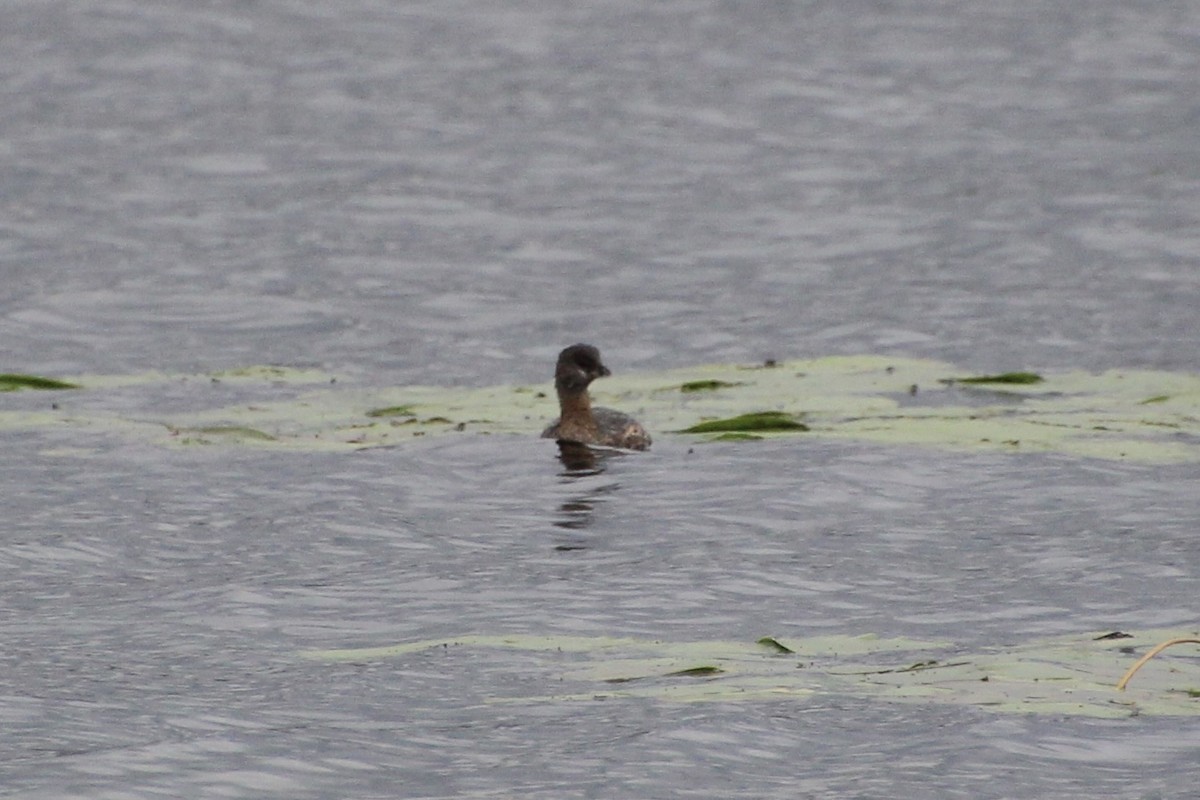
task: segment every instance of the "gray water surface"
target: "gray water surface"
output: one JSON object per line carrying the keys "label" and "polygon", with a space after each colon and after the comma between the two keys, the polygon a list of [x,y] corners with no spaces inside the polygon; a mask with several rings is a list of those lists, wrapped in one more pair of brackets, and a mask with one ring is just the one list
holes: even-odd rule
{"label": "gray water surface", "polygon": [[[1200,8],[1193,3],[821,2],[503,3],[117,2],[8,2],[0,38],[0,351],[3,370],[57,375],[211,371],[251,364],[314,365],[362,384],[472,386],[545,381],[562,345],[592,340],[617,373],[708,363],[859,353],[946,359],[966,371],[1143,368],[1196,372],[1200,340]],[[1198,624],[1197,470],[1040,455],[972,454],[801,439],[702,446],[659,430],[651,453],[607,460],[598,474],[566,473],[537,420],[526,438],[464,435],[382,450],[334,454],[161,447],[81,430],[0,433],[5,522],[0,559],[0,795],[33,798],[747,797],[1175,798],[1194,794],[1200,726],[1192,719],[1001,716],[966,707],[889,704],[854,696],[695,705],[643,699],[541,703],[552,688],[521,652],[447,648],[361,664],[311,662],[301,652],[493,633],[631,637],[677,642],[870,633],[956,642],[969,652],[1081,632]],[[0,396],[4,409],[75,403],[114,411],[222,407],[232,389],[195,380],[149,388]]]}
{"label": "gray water surface", "polygon": [[879,796],[921,790],[944,796],[1142,796],[1155,786],[1179,797],[1192,778],[1198,726],[1187,718],[1098,721],[1051,717],[998,717],[971,709],[888,705],[851,697],[701,705],[643,701],[492,703],[495,698],[539,697],[553,690],[519,651],[437,650],[362,664],[327,664],[298,658],[304,649],[378,645],[481,633],[639,637],[681,642],[866,632],[960,642],[965,649],[1011,646],[1045,635],[1111,628],[1194,624],[1198,546],[1179,509],[1195,509],[1194,494],[1178,471],[999,456],[949,457],[916,451],[777,442],[684,449],[669,442],[648,455],[621,459],[596,476],[563,477],[548,442],[482,438],[349,455],[303,456],[119,448],[83,463],[45,457],[5,470],[17,526],[5,544],[5,722],[0,740],[8,788],[42,796],[595,796]]}

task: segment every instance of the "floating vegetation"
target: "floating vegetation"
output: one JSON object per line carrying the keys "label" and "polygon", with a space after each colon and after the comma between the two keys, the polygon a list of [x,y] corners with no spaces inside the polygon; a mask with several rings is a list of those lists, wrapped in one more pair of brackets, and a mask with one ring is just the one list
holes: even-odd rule
{"label": "floating vegetation", "polygon": [[1149,661],[1164,650],[1174,645],[1187,643],[1200,645],[1200,638],[1188,637],[1176,637],[1160,643],[1149,651],[1132,666],[1122,677],[1116,685],[1117,690],[1124,691],[1132,677]]}
{"label": "floating vegetation", "polygon": [[772,637],[763,637],[757,640],[757,644],[768,648],[777,653],[784,654],[793,654],[795,651],[779,642],[778,640]]}
{"label": "floating vegetation", "polygon": [[213,438],[222,440],[271,442],[278,441],[276,437],[259,430],[245,426],[223,425],[189,428],[178,428],[172,429],[173,434],[179,436],[182,443],[209,444]]}
{"label": "floating vegetation", "polygon": [[[1085,633],[1031,640],[1019,645],[973,651],[950,642],[836,634],[792,639],[785,646],[772,636],[753,641],[672,641],[599,637],[518,635],[471,635],[370,648],[305,652],[302,657],[332,663],[367,663],[450,646],[490,650],[489,664],[520,672],[524,683],[553,683],[553,694],[533,698],[524,693],[488,698],[491,703],[550,704],[626,699],[734,703],[820,697],[915,704],[969,706],[988,712],[1112,718],[1135,716],[1200,716],[1200,704],[1195,698],[1200,681],[1200,659],[1178,659],[1169,670],[1148,670],[1139,677],[1138,687],[1122,693],[1113,683],[1126,664],[1129,647],[1141,647],[1165,640],[1138,664],[1173,643],[1200,642],[1195,631],[1152,630],[1117,640]],[[663,681],[669,677],[706,678],[698,681]]]}
{"label": "floating vegetation", "polygon": [[288,377],[292,371],[288,368],[275,365],[261,365],[255,366],[242,367],[210,373],[213,378],[233,377],[250,378],[269,378],[278,379]]}
{"label": "floating vegetation", "polygon": [[[592,387],[595,403],[634,413],[661,442],[682,431],[705,434],[705,439],[741,440],[813,430],[805,437],[873,443],[880,447],[915,445],[963,451],[1054,453],[1079,457],[1154,463],[1200,463],[1200,374],[1148,370],[1068,371],[1040,377],[1029,373],[969,377],[953,383],[943,376],[968,373],[946,362],[865,355],[780,361],[773,370],[756,365],[714,364],[616,376]],[[534,439],[558,411],[552,394],[533,386],[496,385],[471,388],[431,386],[375,387],[314,370],[272,367],[247,367],[220,373],[193,375],[140,374],[83,376],[78,379],[97,402],[63,413],[40,413],[24,408],[0,409],[0,429],[102,431],[164,444],[181,442],[179,430],[224,426],[271,432],[270,439],[244,434],[189,434],[213,445],[314,450],[360,450],[469,431],[471,435],[505,435]],[[234,390],[188,395],[206,406],[184,411],[177,402],[155,403],[160,392],[172,398],[179,385],[216,378]],[[75,385],[27,376],[4,376],[0,388],[70,388]],[[105,392],[132,391],[145,399],[139,404],[109,403]],[[803,409],[803,415],[778,411],[745,413],[757,409]],[[717,387],[684,393],[677,389],[687,385]],[[980,391],[964,391],[977,380]]]}
{"label": "floating vegetation", "polygon": [[726,671],[716,666],[707,665],[688,668],[667,673],[668,676],[700,677],[721,674]]}
{"label": "floating vegetation", "polygon": [[808,426],[796,420],[792,415],[777,411],[765,411],[744,414],[730,418],[711,420],[699,423],[679,432],[686,433],[710,433],[760,431],[764,432],[781,431],[810,431]]}
{"label": "floating vegetation", "polygon": [[680,392],[687,393],[710,391],[726,388],[731,388],[743,385],[740,383],[730,382],[714,379],[707,379],[683,383],[679,388]]}
{"label": "floating vegetation", "polygon": [[712,442],[725,441],[738,441],[761,440],[765,437],[745,432],[724,432],[708,440]]}
{"label": "floating vegetation", "polygon": [[242,384],[265,382],[273,385],[291,384],[296,385],[325,383],[336,384],[337,380],[334,376],[316,369],[298,368],[275,365],[251,365],[208,373],[205,377],[214,383],[231,382]]}
{"label": "floating vegetation", "polygon": [[415,412],[411,405],[397,405],[371,409],[366,412],[366,417],[376,418],[402,416],[416,416]]}
{"label": "floating vegetation", "polygon": [[21,389],[44,390],[66,390],[83,388],[80,385],[55,379],[38,376],[22,374],[5,373],[0,375],[0,392],[16,391]]}
{"label": "floating vegetation", "polygon": [[1042,383],[1045,379],[1036,373],[1028,372],[1009,372],[999,374],[946,379],[942,379],[942,383],[958,383],[974,385],[998,384],[1013,385],[1028,385]]}

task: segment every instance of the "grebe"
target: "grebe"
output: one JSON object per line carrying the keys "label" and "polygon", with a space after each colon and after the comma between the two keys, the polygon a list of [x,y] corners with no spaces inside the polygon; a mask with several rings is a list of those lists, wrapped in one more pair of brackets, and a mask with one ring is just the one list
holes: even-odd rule
{"label": "grebe", "polygon": [[616,410],[600,407],[592,407],[588,387],[594,379],[610,375],[610,370],[602,363],[598,349],[588,344],[577,344],[564,349],[559,355],[555,371],[555,386],[560,404],[561,416],[542,432],[542,437],[577,443],[601,445],[634,450],[647,450],[651,444],[651,438],[642,425],[630,416]]}

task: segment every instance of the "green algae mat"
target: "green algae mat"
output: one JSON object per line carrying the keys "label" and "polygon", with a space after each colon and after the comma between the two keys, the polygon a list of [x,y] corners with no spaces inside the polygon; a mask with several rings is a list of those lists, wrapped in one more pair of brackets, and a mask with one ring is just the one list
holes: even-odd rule
{"label": "green algae mat", "polygon": [[[821,358],[754,365],[709,365],[607,378],[593,384],[594,401],[636,414],[660,442],[735,441],[746,447],[763,438],[840,439],[963,450],[1060,453],[1095,458],[1157,463],[1200,462],[1200,375],[1147,370],[1075,371],[1042,374],[1027,372],[980,375],[954,365],[928,360],[861,356]],[[171,445],[218,445],[305,449],[350,449],[402,444],[419,437],[478,435],[535,436],[558,413],[550,384],[464,388],[425,386],[375,388],[318,370],[252,367],[209,375],[81,375],[60,380],[12,374],[0,386],[4,391],[36,390],[55,399],[38,410],[0,406],[0,429],[78,430],[81,436],[89,431],[115,433]],[[182,389],[200,410],[167,413],[145,402],[137,413],[111,411],[107,395],[179,393]],[[212,384],[244,393],[235,402],[227,392],[212,392]]]}
{"label": "green algae mat", "polygon": [[1143,666],[1123,690],[1116,684],[1155,644],[1173,639],[1195,640],[1195,631],[1149,630],[1132,634],[1117,632],[1047,638],[976,652],[947,643],[895,638],[837,635],[795,639],[768,637],[742,642],[707,641],[686,643],[597,637],[473,635],[370,648],[309,651],[303,657],[321,662],[363,664],[391,660],[425,670],[435,658],[441,670],[453,670],[456,656],[493,660],[501,670],[505,664],[520,665],[523,686],[554,686],[551,695],[490,697],[496,703],[557,703],[641,697],[672,702],[738,702],[842,696],[890,702],[968,706],[1000,713],[1025,713],[1115,718],[1139,715],[1178,716],[1200,714],[1200,644],[1177,648],[1178,655],[1159,654]]}

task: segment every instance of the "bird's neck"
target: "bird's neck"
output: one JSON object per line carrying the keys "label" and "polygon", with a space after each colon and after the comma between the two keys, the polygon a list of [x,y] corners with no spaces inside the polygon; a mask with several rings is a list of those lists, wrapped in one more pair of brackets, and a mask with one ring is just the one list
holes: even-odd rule
{"label": "bird's neck", "polygon": [[564,429],[583,431],[594,435],[597,429],[592,410],[590,396],[586,389],[580,390],[567,390],[559,386],[557,390],[561,412],[560,424]]}

